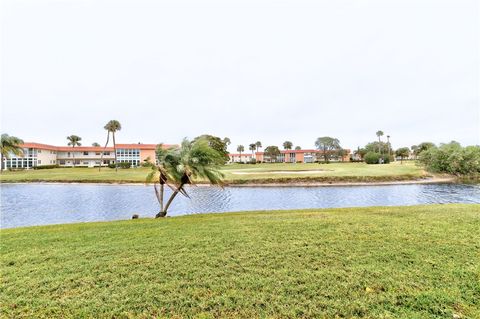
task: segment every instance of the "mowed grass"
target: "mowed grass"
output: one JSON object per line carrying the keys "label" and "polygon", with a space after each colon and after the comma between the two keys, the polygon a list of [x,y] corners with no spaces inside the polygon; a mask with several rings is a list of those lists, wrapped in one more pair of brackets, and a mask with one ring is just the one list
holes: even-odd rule
{"label": "mowed grass", "polygon": [[0,304],[2,318],[194,318],[451,318],[455,315],[465,318],[480,318],[480,205],[433,205],[427,206],[363,208],[235,213],[195,215],[154,220],[146,219],[111,222],[47,226],[1,230],[1,277]]}
{"label": "mowed grass", "polygon": [[[414,163],[395,163],[383,165],[369,165],[362,163],[298,164],[279,163],[265,164],[252,165],[246,164],[236,164],[226,165],[221,169],[225,174],[226,183],[278,183],[320,181],[329,182],[344,181],[349,182],[403,180],[417,179],[425,176],[425,171]],[[145,182],[146,175],[151,171],[147,168],[119,169],[117,173],[114,169],[104,168],[100,172],[95,168],[59,168],[53,169],[14,171],[5,171],[0,176],[0,181],[5,182],[105,182],[132,183],[140,183]]]}

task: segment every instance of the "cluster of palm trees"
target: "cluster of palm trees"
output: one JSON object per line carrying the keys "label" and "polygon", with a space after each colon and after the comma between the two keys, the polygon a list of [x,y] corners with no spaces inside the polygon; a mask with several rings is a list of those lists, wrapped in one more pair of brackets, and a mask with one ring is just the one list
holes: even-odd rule
{"label": "cluster of palm trees", "polygon": [[[119,121],[115,120],[110,120],[104,127],[105,130],[107,130],[107,140],[105,145],[104,150],[101,154],[101,159],[99,167],[100,172],[103,161],[103,156],[108,145],[110,137],[110,134],[112,134],[113,143],[114,149],[115,163],[117,163],[117,155],[116,148],[115,133],[121,130],[121,125]],[[68,146],[72,146],[73,162],[73,168],[76,164],[74,148],[83,145],[79,142],[83,139],[79,136],[75,135],[67,136]],[[95,142],[91,145],[95,147],[100,147],[100,143]],[[117,172],[117,165],[114,166]]]}
{"label": "cluster of palm trees", "polygon": [[[222,155],[210,146],[207,138],[201,138],[193,141],[184,139],[179,147],[173,147],[165,149],[162,144],[158,145],[156,150],[157,162],[156,164],[151,163],[152,170],[146,179],[147,183],[153,182],[155,194],[160,206],[160,211],[156,214],[156,218],[165,217],[170,206],[174,199],[179,193],[187,197],[189,197],[185,189],[186,185],[194,184],[196,180],[205,180],[214,185],[221,185],[223,180],[223,175],[220,170],[220,163],[222,159]],[[165,185],[173,191],[165,204],[164,201]]]}
{"label": "cluster of palm trees", "polygon": [[[252,153],[253,156],[254,154],[254,152],[258,152],[261,147],[262,149],[262,143],[259,141],[257,141],[257,142],[249,144],[249,149]],[[245,147],[242,145],[238,145],[237,148],[237,152],[239,152],[240,156],[245,151]]]}
{"label": "cluster of palm trees", "polygon": [[[378,137],[379,143],[379,152],[381,155],[381,145],[382,143],[381,138],[384,134],[384,132],[380,130],[376,132],[376,136]],[[387,141],[388,153],[389,157],[391,155],[390,136],[391,135],[387,135]]]}

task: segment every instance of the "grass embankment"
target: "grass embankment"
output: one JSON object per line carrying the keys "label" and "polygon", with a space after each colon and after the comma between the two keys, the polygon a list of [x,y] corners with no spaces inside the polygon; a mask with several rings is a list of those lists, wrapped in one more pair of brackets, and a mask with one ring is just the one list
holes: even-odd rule
{"label": "grass embankment", "polygon": [[276,318],[285,317],[325,318],[344,317],[383,318],[452,318],[454,314],[466,318],[480,318],[480,205],[433,205],[426,206],[361,208],[196,215],[154,220],[137,220],[11,229],[1,231],[1,262],[2,282],[0,294],[1,317],[30,318],[53,317],[65,318],[196,317],[203,318],[220,317],[243,318],[266,317]]}
{"label": "grass embankment", "polygon": [[[369,165],[362,163],[301,164],[291,164],[279,163],[277,164],[258,164],[254,165],[240,164],[226,165],[221,169],[225,174],[225,180],[227,184],[236,184],[255,183],[259,184],[274,183],[319,182],[370,182],[389,181],[412,180],[419,179],[426,176],[422,168],[412,163],[395,163],[384,165]],[[146,175],[151,171],[147,168],[121,169],[116,172],[112,169],[106,168],[99,171],[94,168],[59,168],[57,169],[31,170],[17,171],[6,171],[0,177],[0,182],[96,182],[119,183],[140,183],[145,182]]]}

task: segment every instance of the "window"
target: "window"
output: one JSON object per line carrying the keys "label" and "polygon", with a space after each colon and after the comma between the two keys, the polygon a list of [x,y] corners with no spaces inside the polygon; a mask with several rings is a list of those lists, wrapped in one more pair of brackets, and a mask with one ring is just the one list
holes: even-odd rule
{"label": "window", "polygon": [[41,153],[41,150],[40,149],[36,152]]}
{"label": "window", "polygon": [[110,152],[104,152],[104,155],[110,155]]}
{"label": "window", "polygon": [[89,153],[90,152],[83,152],[83,155],[87,155],[88,157]]}
{"label": "window", "polygon": [[70,151],[69,153],[68,151],[67,156],[70,157],[71,155]]}
{"label": "window", "polygon": [[36,161],[39,163],[37,164],[41,164],[41,160]]}
{"label": "window", "polygon": [[84,165],[88,165],[90,163],[88,161],[84,161],[83,163]]}
{"label": "window", "polygon": [[101,153],[99,152],[95,152],[95,155],[101,155]]}
{"label": "window", "polygon": [[65,160],[60,160],[59,163],[61,165],[65,165]]}

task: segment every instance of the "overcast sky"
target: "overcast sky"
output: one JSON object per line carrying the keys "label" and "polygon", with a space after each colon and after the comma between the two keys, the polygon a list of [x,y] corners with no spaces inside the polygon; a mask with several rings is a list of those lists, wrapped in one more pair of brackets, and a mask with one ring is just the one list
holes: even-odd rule
{"label": "overcast sky", "polygon": [[105,141],[104,124],[111,119],[118,119],[123,127],[117,138],[118,142],[173,143],[205,133],[231,138],[233,146],[262,140],[263,145],[280,145],[285,139],[305,148],[312,148],[317,136],[337,136],[345,148],[355,148],[376,139],[375,132],[380,129],[391,136],[393,147],[409,146],[423,141],[446,142],[453,139],[465,144],[480,144],[480,110],[479,94],[480,52],[479,1],[402,0],[398,1],[311,1],[185,1],[97,0],[87,1],[3,0],[1,11],[1,131],[32,141],[64,145],[68,134],[80,135],[85,145]]}

